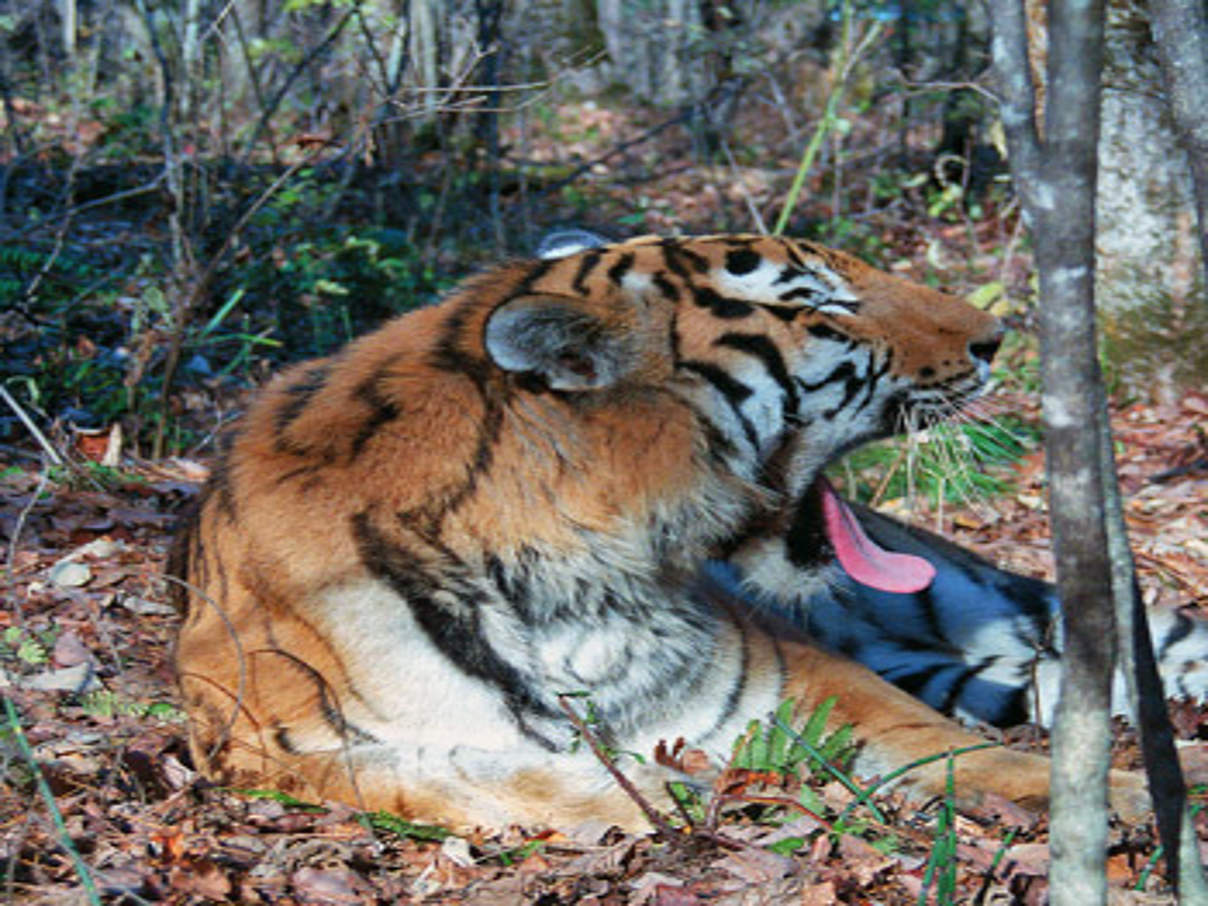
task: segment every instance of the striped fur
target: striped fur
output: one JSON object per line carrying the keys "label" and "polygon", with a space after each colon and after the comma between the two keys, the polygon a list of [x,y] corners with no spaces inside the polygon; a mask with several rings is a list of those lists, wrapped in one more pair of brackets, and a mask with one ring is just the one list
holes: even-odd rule
{"label": "striped fur", "polygon": [[[911,594],[892,594],[859,584],[841,572],[833,573],[826,591],[813,597],[805,609],[788,614],[829,650],[850,656],[944,713],[1004,727],[1026,722],[1050,724],[1057,700],[1063,645],[1056,588],[1046,582],[1004,571],[939,536],[862,507],[852,505],[868,533],[884,548],[923,556],[936,567],[936,578],[927,589]],[[1180,608],[1151,608],[1147,619],[1167,697],[1208,701],[1208,623]],[[1128,695],[1123,674],[1117,673],[1113,695],[1115,712],[1128,716]],[[738,577],[723,571],[724,580],[732,582]]]}
{"label": "striped fur", "polygon": [[[1001,330],[993,318],[954,298],[874,270],[848,256],[804,242],[746,236],[718,236],[556,248],[548,259],[508,263],[469,281],[440,305],[403,316],[330,358],[289,369],[264,389],[229,438],[194,519],[178,540],[173,567],[191,586],[176,659],[197,765],[220,782],[332,798],[448,824],[569,823],[591,816],[631,827],[643,823],[635,806],[581,746],[561,712],[560,693],[588,694],[604,741],[618,750],[649,753],[659,741],[683,738],[722,764],[737,733],[790,697],[803,714],[835,695],[834,722],[852,724],[862,744],[856,769],[871,775],[978,739],[847,657],[826,651],[750,606],[755,598],[798,609],[831,592],[835,576],[808,502],[821,467],[852,446],[893,432],[915,415],[943,416],[981,388]],[[989,789],[1029,805],[1046,799],[1048,764],[1039,756],[985,749],[957,759],[958,793],[970,802]],[[662,803],[669,770],[649,760],[629,773],[646,796]],[[945,768],[936,764],[908,776],[922,795],[942,791]],[[1145,807],[1134,779],[1117,777],[1118,804],[1131,814]]]}

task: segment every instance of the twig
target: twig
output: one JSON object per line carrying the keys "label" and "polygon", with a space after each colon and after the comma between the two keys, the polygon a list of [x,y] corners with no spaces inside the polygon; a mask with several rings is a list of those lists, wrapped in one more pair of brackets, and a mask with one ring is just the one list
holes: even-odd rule
{"label": "twig", "polygon": [[[234,648],[238,667],[238,678],[234,706],[224,726],[206,756],[207,761],[211,761],[226,743],[243,707],[247,684],[247,667],[244,650],[236,628],[225,610],[208,594],[202,589],[184,579],[165,571],[161,573],[160,578],[176,586],[187,594],[191,592],[196,595],[213,609],[222,622]],[[184,674],[179,679],[184,680]]]}
{"label": "twig", "polygon": [[756,231],[762,235],[768,235],[768,229],[758,208],[745,186],[728,142],[723,136],[719,144],[725,157],[733,179],[733,185],[737,188],[747,208]]}
{"label": "twig", "polygon": [[268,105],[250,136],[245,149],[244,162],[249,161],[262,132],[269,127],[270,121],[287,95],[297,78],[301,76],[311,64],[321,57],[337,39],[353,16],[359,11],[360,3],[355,1],[326,36],[303,56],[288,75]]}
{"label": "twig", "polygon": [[71,860],[90,904],[100,906],[101,900],[89,868],[80,855],[71,838],[60,811],[21,726],[18,714],[11,700],[5,696],[4,705],[10,729],[18,747],[33,773],[36,785],[46,805],[58,835],[59,844]]}
{"label": "twig", "polygon": [[192,283],[179,309],[179,317],[174,325],[174,329],[165,363],[161,385],[161,410],[153,445],[153,458],[159,459],[163,453],[163,440],[170,404],[169,395],[179,363],[187,319],[195,306],[199,295],[212,277],[218,265],[248,222],[299,169],[313,162],[325,145],[319,145],[313,152],[290,165],[249,207],[229,231],[219,249],[212,255],[203,271]]}
{"label": "twig", "polygon": [[572,724],[589,746],[597,758],[609,772],[617,783],[638,806],[663,838],[674,845],[683,845],[685,837],[674,830],[661,813],[657,811],[625,775],[616,766],[613,760],[603,749],[599,742],[583,720],[570,705],[565,695],[558,695],[558,702]]}
{"label": "twig", "polygon": [[559,192],[564,187],[571,184],[586,172],[637,145],[644,143],[672,126],[682,123],[691,116],[690,110],[685,110],[654,126],[630,140],[619,143],[606,153],[584,162],[569,174],[553,183],[542,187],[535,193],[538,197]]}
{"label": "twig", "polygon": [[[22,508],[17,518],[10,541],[6,562],[6,579],[11,581],[14,571],[17,546],[27,518],[43,492],[49,480],[48,471],[44,469],[40,474],[39,483],[27,503]],[[14,594],[9,597],[18,626],[24,627],[25,623],[24,614],[18,596]]]}
{"label": "twig", "polygon": [[65,464],[63,457],[45,436],[16,400],[3,385],[0,385],[0,395],[34,438],[54,465],[61,466]]}
{"label": "twig", "polygon": [[101,198],[82,203],[64,210],[48,214],[6,238],[6,241],[17,242],[56,221],[61,219],[72,218],[82,213],[101,206],[112,204],[140,195],[156,191],[165,177],[160,173],[150,181],[140,186],[116,192]]}

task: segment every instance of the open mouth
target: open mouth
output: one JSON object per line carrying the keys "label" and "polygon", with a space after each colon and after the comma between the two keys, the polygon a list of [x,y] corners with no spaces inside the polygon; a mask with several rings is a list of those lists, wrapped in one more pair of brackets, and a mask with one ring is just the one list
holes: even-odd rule
{"label": "open mouth", "polygon": [[922,557],[886,550],[868,537],[854,513],[837,494],[827,479],[819,474],[810,490],[819,494],[825,535],[841,567],[856,582],[881,591],[904,594],[919,592],[929,587],[936,574],[934,566]]}

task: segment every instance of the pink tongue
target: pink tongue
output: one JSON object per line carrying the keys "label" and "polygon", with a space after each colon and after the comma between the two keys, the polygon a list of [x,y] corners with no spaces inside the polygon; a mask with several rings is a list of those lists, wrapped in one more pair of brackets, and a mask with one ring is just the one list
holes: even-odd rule
{"label": "pink tongue", "polygon": [[920,557],[883,549],[867,536],[854,514],[838,497],[826,478],[818,478],[818,484],[821,492],[823,513],[827,535],[844,570],[857,582],[883,591],[897,593],[912,593],[925,590],[931,583],[937,573],[931,563]]}

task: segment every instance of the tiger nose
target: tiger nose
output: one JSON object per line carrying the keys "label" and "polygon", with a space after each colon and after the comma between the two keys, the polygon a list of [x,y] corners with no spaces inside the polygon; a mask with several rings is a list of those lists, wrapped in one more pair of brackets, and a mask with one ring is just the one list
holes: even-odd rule
{"label": "tiger nose", "polygon": [[1000,346],[1004,335],[1004,328],[996,318],[994,324],[981,336],[970,342],[968,348],[970,356],[974,359],[989,364]]}

